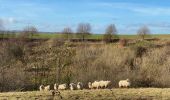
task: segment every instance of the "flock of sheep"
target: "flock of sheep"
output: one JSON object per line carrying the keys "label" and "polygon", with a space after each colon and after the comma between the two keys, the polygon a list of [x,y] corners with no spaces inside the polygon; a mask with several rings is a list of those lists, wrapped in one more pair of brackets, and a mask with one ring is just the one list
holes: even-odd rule
{"label": "flock of sheep", "polygon": [[[66,84],[59,84],[61,85],[54,84],[54,90],[68,90],[66,89],[75,90],[80,90],[84,89],[84,86],[82,82],[78,82],[77,84],[73,83],[70,83],[69,86]],[[91,82],[88,83],[88,89],[104,89],[108,88],[111,84],[111,81],[106,81],[100,80],[102,81],[94,81],[93,83]],[[123,87],[126,88],[130,87],[131,83],[130,83],[129,79],[125,79],[127,80],[120,80],[118,84],[121,89]],[[40,85],[39,90],[42,91],[50,91],[50,85],[44,86],[45,85]]]}

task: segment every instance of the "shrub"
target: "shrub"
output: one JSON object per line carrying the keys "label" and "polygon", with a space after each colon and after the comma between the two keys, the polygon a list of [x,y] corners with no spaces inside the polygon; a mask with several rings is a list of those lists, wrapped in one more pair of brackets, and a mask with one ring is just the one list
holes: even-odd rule
{"label": "shrub", "polygon": [[112,42],[113,35],[111,34],[104,34],[103,38],[103,42],[104,40],[107,44],[108,43]]}
{"label": "shrub", "polygon": [[140,46],[135,46],[130,48],[132,49],[130,50],[134,51],[135,57],[142,57],[142,54],[143,56],[146,52],[148,50],[144,47]]}
{"label": "shrub", "polygon": [[19,58],[23,57],[24,53],[23,49],[21,49],[23,48],[16,44],[9,44],[7,48],[7,51],[9,54],[10,55],[17,59],[21,59]]}
{"label": "shrub", "polygon": [[119,45],[122,47],[126,46],[128,41],[125,39],[120,39],[119,41]]}
{"label": "shrub", "polygon": [[[3,45],[0,54],[0,59],[1,63],[0,64],[1,73],[0,80],[0,88],[4,87],[4,89],[9,90],[6,86],[10,86],[11,90],[15,90],[16,88],[20,89],[24,87],[28,90],[38,89],[38,85],[43,84],[64,83],[76,82],[80,81],[84,83],[88,83],[89,81],[102,80],[111,80],[113,84],[111,85],[114,87],[118,87],[119,80],[125,79],[129,78],[132,83],[132,87],[170,87],[170,67],[169,69],[170,61],[170,50],[169,52],[170,47],[166,46],[162,48],[151,48],[143,46],[137,46],[122,48],[118,48],[112,44],[101,44],[95,47],[94,44],[89,44],[83,43],[81,46],[77,45],[73,47],[68,43],[64,43],[66,44],[52,46],[52,48],[47,46],[48,44],[44,46],[44,44],[35,46],[29,50],[31,48],[24,48],[24,54],[17,54],[21,50],[16,47],[11,47],[11,48],[7,45]],[[24,63],[17,59],[12,59],[16,57],[21,59],[25,61]],[[32,72],[26,70],[33,68]],[[7,47],[10,50],[6,53]],[[20,88],[19,84],[23,84]],[[13,60],[11,63],[11,59]],[[10,57],[7,56],[10,55]]]}

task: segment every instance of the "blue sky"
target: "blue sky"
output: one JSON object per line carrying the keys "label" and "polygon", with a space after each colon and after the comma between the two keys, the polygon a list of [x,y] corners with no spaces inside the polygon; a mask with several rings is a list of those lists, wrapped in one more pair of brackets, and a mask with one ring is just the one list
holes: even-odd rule
{"label": "blue sky", "polygon": [[4,23],[6,29],[11,30],[20,30],[24,27],[30,25],[36,26],[39,31],[60,32],[65,27],[71,27],[75,32],[78,23],[87,22],[91,24],[93,33],[104,33],[106,27],[110,24],[115,24],[120,34],[135,34],[138,28],[146,24],[150,29],[152,33],[159,33],[163,34],[170,33],[170,5],[169,0],[0,0],[0,21]]}

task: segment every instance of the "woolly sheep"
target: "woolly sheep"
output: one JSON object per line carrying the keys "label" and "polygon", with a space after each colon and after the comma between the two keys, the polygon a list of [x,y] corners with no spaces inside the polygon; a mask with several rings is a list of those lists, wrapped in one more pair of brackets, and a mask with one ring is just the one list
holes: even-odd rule
{"label": "woolly sheep", "polygon": [[76,84],[74,83],[70,83],[69,86],[70,86],[70,90],[76,90]]}
{"label": "woolly sheep", "polygon": [[119,84],[120,89],[122,87],[127,87],[125,88],[130,87],[131,84],[130,83],[129,79],[125,79],[127,80],[121,80],[120,79]]}
{"label": "woolly sheep", "polygon": [[39,88],[40,91],[44,91],[44,85],[40,85]]}
{"label": "woolly sheep", "polygon": [[67,84],[62,84],[58,85],[58,90],[66,90],[67,88]]}
{"label": "woolly sheep", "polygon": [[44,87],[44,91],[50,91],[50,85],[48,85]]}
{"label": "woolly sheep", "polygon": [[104,88],[105,86],[105,81],[101,80],[100,82],[99,80],[99,86],[100,88]]}
{"label": "woolly sheep", "polygon": [[83,83],[82,82],[78,82],[77,84],[77,88],[78,90],[82,90],[83,88]]}
{"label": "woolly sheep", "polygon": [[97,88],[95,89],[103,88],[107,88],[111,83],[111,81],[106,81],[100,80],[102,81],[94,81],[93,83],[89,82],[88,85],[90,89]]}
{"label": "woolly sheep", "polygon": [[88,88],[91,89],[92,89],[92,83],[90,82],[88,82]]}
{"label": "woolly sheep", "polygon": [[111,83],[111,81],[103,81],[103,80],[99,82],[99,87],[102,88],[107,88]]}
{"label": "woolly sheep", "polygon": [[94,81],[93,83],[89,82],[88,85],[89,89],[96,89],[94,88],[99,89],[100,85],[100,82],[98,81]]}
{"label": "woolly sheep", "polygon": [[54,86],[54,90],[57,90],[58,88],[58,86],[55,82]]}
{"label": "woolly sheep", "polygon": [[92,88],[94,88],[99,89],[100,85],[100,81],[96,81],[92,83]]}

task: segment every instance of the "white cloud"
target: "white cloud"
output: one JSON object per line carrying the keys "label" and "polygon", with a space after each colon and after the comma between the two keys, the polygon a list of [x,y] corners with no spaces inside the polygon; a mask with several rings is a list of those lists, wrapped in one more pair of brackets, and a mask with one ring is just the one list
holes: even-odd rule
{"label": "white cloud", "polygon": [[137,7],[133,9],[134,8],[130,8],[131,11],[132,9],[132,11],[144,14],[153,15],[170,15],[170,8],[156,7]]}
{"label": "white cloud", "polygon": [[170,28],[170,23],[168,22],[152,22],[148,23],[136,23],[124,25],[127,27],[125,28],[137,28],[145,25],[149,27],[160,28]]}
{"label": "white cloud", "polygon": [[3,25],[13,24],[19,22],[14,18],[11,17],[7,18],[0,18],[1,23],[5,24]]}
{"label": "white cloud", "polygon": [[99,3],[88,4],[90,5],[93,6],[91,5],[98,7],[110,8],[117,9],[129,10],[130,11],[142,14],[153,15],[170,15],[170,7],[153,6],[144,5],[135,3],[128,3],[120,2],[118,3],[114,2],[116,3],[101,2]]}

